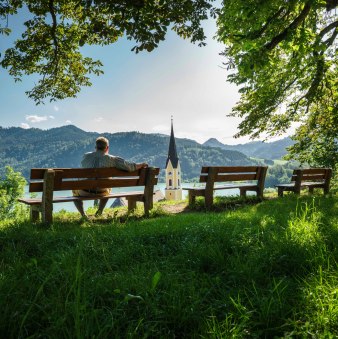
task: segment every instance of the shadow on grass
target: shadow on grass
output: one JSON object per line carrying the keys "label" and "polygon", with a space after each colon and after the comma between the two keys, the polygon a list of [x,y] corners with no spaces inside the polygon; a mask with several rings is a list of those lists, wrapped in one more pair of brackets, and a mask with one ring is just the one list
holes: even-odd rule
{"label": "shadow on grass", "polygon": [[49,228],[22,222],[3,229],[0,233],[1,267],[0,303],[5,306],[0,310],[0,331],[10,337],[47,337],[52,334],[56,337],[208,337],[220,338],[253,337],[257,338],[323,336],[332,337],[338,334],[336,326],[338,304],[332,293],[338,283],[336,272],[338,259],[336,245],[338,240],[337,219],[337,200],[332,198],[288,196],[282,199],[248,203],[247,199],[241,204],[236,200],[216,199],[215,212],[200,213],[203,209],[172,215],[160,208],[154,210],[149,219],[137,214],[127,216],[107,215],[92,222],[80,222],[75,215],[57,214],[53,225]]}
{"label": "shadow on grass", "polygon": [[197,197],[195,203],[189,206],[187,206],[187,210],[196,211],[223,212],[229,210],[236,210],[242,207],[247,206],[254,205],[262,202],[262,199],[258,198],[255,196],[242,197],[236,196],[224,196],[226,197],[219,196],[214,197],[214,202],[212,206],[209,210],[205,208],[204,198]]}

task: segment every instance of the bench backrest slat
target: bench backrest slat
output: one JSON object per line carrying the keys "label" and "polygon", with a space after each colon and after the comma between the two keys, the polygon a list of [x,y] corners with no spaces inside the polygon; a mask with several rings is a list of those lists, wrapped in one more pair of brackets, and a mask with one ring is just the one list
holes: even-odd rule
{"label": "bench backrest slat", "polygon": [[297,181],[299,175],[301,175],[301,182],[310,181],[323,181],[330,178],[331,174],[331,169],[325,168],[311,168],[309,169],[300,169],[294,170],[292,176],[291,181]]}
{"label": "bench backrest slat", "polygon": [[266,167],[258,166],[248,166],[226,167],[220,167],[214,166],[208,167],[204,166],[206,167],[202,167],[200,178],[200,183],[204,183],[208,182],[209,170],[211,167],[215,171],[214,182],[224,182],[241,181],[245,181],[260,180],[263,168],[265,174]]}
{"label": "bench backrest slat", "polygon": [[245,172],[243,173],[252,172],[257,172],[257,168],[258,170],[259,166],[235,166],[237,167],[231,166],[203,166],[201,170],[201,173],[208,173],[210,167],[211,167],[215,168],[218,173],[232,173]]}
{"label": "bench backrest slat", "polygon": [[[142,169],[132,172],[121,171],[114,168],[108,168],[86,169],[79,168],[75,169],[62,169],[58,168],[54,169],[55,173],[53,190],[57,191],[79,189],[86,189],[93,190],[101,188],[127,187],[142,186],[146,186],[146,174],[148,169]],[[40,177],[42,174],[42,178],[47,170],[48,169],[31,169],[31,179],[34,180],[38,179],[40,180],[30,182],[29,188],[29,192],[43,192],[43,181]],[[153,180],[153,185],[157,184],[158,180],[157,176],[159,172],[159,168],[153,168],[154,172],[156,176]]]}
{"label": "bench backrest slat", "polygon": [[332,169],[326,168],[308,168],[306,169],[301,169],[302,173],[305,174],[326,174],[328,170],[329,171]]}
{"label": "bench backrest slat", "polygon": [[[93,178],[97,177],[130,176],[139,176],[139,171],[130,172],[119,170],[115,168],[54,168],[54,170],[62,172],[62,178]],[[32,180],[43,179],[45,173],[47,169],[46,168],[42,169],[34,168],[31,171],[30,179]]]}
{"label": "bench backrest slat", "polygon": [[[301,180],[302,181],[310,181],[321,180],[321,181],[325,179],[325,174],[315,174],[313,175],[302,175]],[[292,181],[296,181],[297,177],[297,175],[293,174],[291,180]]]}

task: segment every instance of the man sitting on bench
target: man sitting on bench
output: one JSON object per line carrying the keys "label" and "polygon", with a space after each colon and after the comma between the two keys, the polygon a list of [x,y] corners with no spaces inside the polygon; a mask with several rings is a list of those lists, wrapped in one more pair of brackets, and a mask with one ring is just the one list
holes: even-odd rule
{"label": "man sitting on bench", "polygon": [[[135,163],[127,161],[120,157],[109,154],[109,141],[104,137],[98,137],[96,140],[96,150],[92,152],[85,153],[81,162],[81,166],[84,168],[91,168],[112,167],[130,172],[143,168],[147,167],[149,165],[146,163]],[[110,194],[111,189],[107,188],[108,189],[86,190],[73,190],[73,196],[104,196]],[[79,200],[80,201],[74,201],[75,206],[80,213],[83,218],[88,218],[84,210],[83,201]],[[98,216],[102,214],[103,210],[107,203],[108,199],[100,199],[98,209],[95,216]]]}

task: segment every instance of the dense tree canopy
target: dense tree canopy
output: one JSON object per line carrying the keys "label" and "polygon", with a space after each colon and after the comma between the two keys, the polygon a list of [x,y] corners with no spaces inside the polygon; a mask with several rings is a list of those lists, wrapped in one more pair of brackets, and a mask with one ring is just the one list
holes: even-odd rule
{"label": "dense tree canopy", "polygon": [[20,39],[16,41],[14,46],[5,51],[1,64],[18,81],[24,75],[36,73],[41,76],[39,81],[33,89],[27,93],[37,104],[48,98],[53,100],[76,96],[82,86],[90,86],[89,73],[98,74],[102,73],[100,61],[96,61],[82,55],[80,48],[86,44],[93,45],[106,45],[114,43],[123,36],[135,41],[135,45],[133,49],[136,53],[143,50],[152,51],[164,39],[169,26],[181,37],[188,38],[195,43],[204,44],[205,35],[201,26],[201,21],[215,14],[211,4],[213,0],[186,0],[182,1],[164,0],[148,1],[143,0],[0,0],[0,34],[11,34],[11,16],[17,14],[21,7],[29,17],[24,23],[25,31]]}
{"label": "dense tree canopy", "polygon": [[241,98],[231,115],[244,118],[240,125],[237,136],[248,135],[256,137],[263,133],[274,135],[284,132],[289,128],[292,122],[299,122],[295,137],[297,142],[291,149],[292,155],[302,161],[309,161],[313,164],[329,165],[333,166],[338,160],[338,102],[337,39],[338,31],[337,0],[319,0],[297,1],[274,0],[270,1],[252,0],[244,1],[224,0],[221,12],[218,19],[218,38],[227,45],[224,54],[227,58],[226,67],[234,71],[227,79],[240,86]]}

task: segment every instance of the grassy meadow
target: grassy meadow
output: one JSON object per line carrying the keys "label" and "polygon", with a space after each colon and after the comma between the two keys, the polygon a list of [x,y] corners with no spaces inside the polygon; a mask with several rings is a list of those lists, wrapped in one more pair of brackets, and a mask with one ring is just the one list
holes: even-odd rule
{"label": "grassy meadow", "polygon": [[92,222],[82,222],[76,213],[57,212],[52,227],[29,223],[27,217],[0,222],[0,338],[250,338],[332,338],[338,336],[338,197],[308,196],[295,197],[291,194],[283,198],[266,200],[262,202],[252,201],[244,206],[242,201],[218,199],[215,210],[207,213],[198,203],[196,209],[175,214],[166,212],[163,205],[157,203],[150,218],[146,219],[139,214],[118,216],[115,212],[110,211]]}

